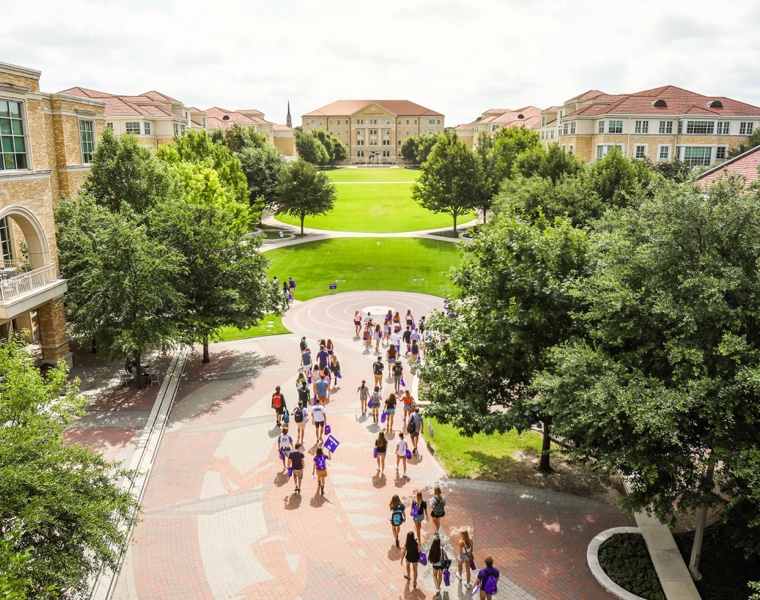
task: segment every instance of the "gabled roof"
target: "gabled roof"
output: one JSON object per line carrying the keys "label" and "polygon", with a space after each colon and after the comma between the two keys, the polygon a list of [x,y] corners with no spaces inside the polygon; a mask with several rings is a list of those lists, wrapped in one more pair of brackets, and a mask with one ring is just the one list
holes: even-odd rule
{"label": "gabled roof", "polygon": [[113,95],[108,93],[102,92],[81,87],[73,87],[58,93],[72,95],[85,98],[101,99],[103,98],[112,97]]}
{"label": "gabled roof", "polygon": [[759,179],[758,170],[760,166],[760,146],[757,146],[715,167],[706,171],[698,177],[696,181],[705,189],[729,173],[735,173],[743,176],[749,185]]}
{"label": "gabled roof", "polygon": [[[181,117],[162,107],[159,103],[165,103],[169,100],[158,100],[155,92],[153,98],[143,95],[134,96],[113,94],[98,91],[80,87],[73,87],[59,93],[86,98],[103,100],[106,104],[105,115],[116,117],[141,117],[181,119]],[[182,104],[177,101],[171,101],[176,104]]]}
{"label": "gabled roof", "polygon": [[207,127],[212,128],[219,128],[223,129],[230,128],[236,123],[242,126],[265,125],[271,125],[271,123],[255,115],[256,114],[264,114],[259,111],[251,110],[237,111],[224,109],[220,107],[213,107],[206,110],[206,119]]}
{"label": "gabled roof", "polygon": [[155,101],[162,102],[170,103],[172,104],[183,105],[182,102],[162,93],[155,91],[149,91],[139,95],[141,95]]}
{"label": "gabled roof", "polygon": [[339,100],[303,115],[303,117],[316,117],[349,116],[354,114],[372,104],[376,104],[391,113],[397,116],[437,116],[442,117],[445,115],[407,100]]}

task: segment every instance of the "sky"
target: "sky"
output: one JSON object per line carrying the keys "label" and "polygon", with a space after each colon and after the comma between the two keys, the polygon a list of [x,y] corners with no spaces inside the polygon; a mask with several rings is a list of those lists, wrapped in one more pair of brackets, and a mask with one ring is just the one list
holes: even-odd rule
{"label": "sky", "polygon": [[340,99],[407,99],[444,114],[447,126],[470,122],[488,108],[550,107],[592,88],[609,93],[634,92],[669,84],[712,96],[726,96],[760,107],[760,3],[755,0],[573,0],[276,0],[199,0],[40,0],[3,3],[3,25],[0,37],[0,61],[42,71],[41,90],[52,93],[76,86],[129,95],[156,90],[203,110],[216,105],[228,109],[258,108],[271,122],[284,123],[289,100],[295,126],[304,114]]}

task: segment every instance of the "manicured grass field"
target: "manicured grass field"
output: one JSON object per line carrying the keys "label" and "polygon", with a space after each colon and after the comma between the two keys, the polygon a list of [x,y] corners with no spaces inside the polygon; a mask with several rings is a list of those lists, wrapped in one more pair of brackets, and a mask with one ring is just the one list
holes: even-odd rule
{"label": "manicured grass field", "polygon": [[[454,286],[445,275],[453,265],[459,265],[460,255],[455,244],[440,241],[411,238],[339,238],[295,245],[268,251],[265,255],[270,262],[268,278],[277,276],[281,281],[293,276],[297,284],[296,295],[297,300],[305,300],[333,293],[368,290],[383,290],[417,292],[446,297],[454,291]],[[337,281],[337,290],[329,291],[329,284]]]}
{"label": "manicured grass field", "polygon": [[430,420],[434,429],[434,437],[431,442],[426,423],[424,427],[424,435],[435,451],[436,458],[442,465],[450,477],[471,479],[506,480],[505,474],[512,470],[517,462],[515,455],[519,451],[527,455],[540,455],[542,444],[542,436],[530,431],[519,434],[514,430],[492,435],[477,434],[470,438],[461,435],[455,427]]}
{"label": "manicured grass field", "polygon": [[[345,168],[325,171],[336,185],[337,198],[334,209],[327,214],[305,219],[305,227],[339,231],[352,231],[374,233],[413,231],[453,226],[453,218],[443,213],[436,214],[421,207],[411,198],[411,187],[420,171],[400,168],[376,169]],[[277,215],[277,220],[300,227],[299,219],[285,215]],[[474,212],[459,218],[458,223],[464,223],[476,217]]]}
{"label": "manicured grass field", "polygon": [[[226,327],[221,329],[219,341],[228,341],[256,337],[260,337],[290,333],[288,329],[284,327],[281,315],[267,314],[258,325],[244,330],[241,330],[234,327]],[[268,326],[271,321],[273,326]]]}

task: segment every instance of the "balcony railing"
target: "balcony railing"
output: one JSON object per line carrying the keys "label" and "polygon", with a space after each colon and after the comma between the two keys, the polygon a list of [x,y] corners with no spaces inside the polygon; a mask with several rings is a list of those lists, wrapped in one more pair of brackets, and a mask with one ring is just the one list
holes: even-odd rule
{"label": "balcony railing", "polygon": [[7,302],[54,282],[57,280],[57,273],[55,264],[49,264],[37,269],[19,274],[7,279],[0,281],[0,302]]}

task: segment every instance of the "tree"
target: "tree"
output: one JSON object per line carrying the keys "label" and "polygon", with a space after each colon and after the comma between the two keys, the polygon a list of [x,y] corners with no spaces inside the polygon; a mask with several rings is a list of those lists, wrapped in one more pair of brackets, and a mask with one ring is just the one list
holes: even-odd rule
{"label": "tree", "polygon": [[56,206],[55,213],[60,266],[63,276],[68,279],[68,291],[65,298],[70,328],[74,337],[87,342],[94,338],[107,356],[117,359],[130,354],[135,357],[138,387],[145,387],[141,372],[141,358],[151,344],[170,344],[177,337],[178,325],[184,317],[185,298],[181,292],[183,278],[188,276],[184,258],[173,248],[150,235],[147,223],[153,221],[151,213],[141,215],[134,212],[125,202],[118,213],[112,213],[85,193],[76,198],[65,198]]}
{"label": "tree", "polygon": [[629,205],[632,198],[637,196],[639,190],[647,188],[653,178],[653,170],[650,163],[644,160],[633,160],[625,158],[620,151],[615,150],[608,153],[603,159],[596,162],[585,172],[588,176],[591,189],[598,194],[601,200],[606,206],[619,207],[624,207]]}
{"label": "tree", "polygon": [[298,156],[304,161],[314,165],[321,166],[327,164],[330,159],[330,154],[323,144],[316,138],[308,133],[304,133],[300,131],[295,131],[295,145]]}
{"label": "tree", "polygon": [[43,376],[26,350],[26,343],[20,336],[0,343],[0,423],[0,479],[2,486],[0,497],[0,590],[2,597],[20,600],[24,598],[49,599],[72,596],[87,589],[88,578],[102,566],[115,567],[121,549],[127,541],[127,529],[122,526],[131,520],[137,508],[136,500],[130,493],[121,490],[116,481],[132,474],[103,459],[102,454],[80,445],[64,446],[63,431],[75,416],[83,412],[85,401],[71,385],[64,397],[58,393],[67,387],[65,367],[61,366],[51,369]]}
{"label": "tree", "polygon": [[457,138],[456,134],[447,134],[442,136],[433,149],[427,161],[422,164],[419,180],[412,187],[412,197],[425,208],[437,213],[441,212],[451,215],[453,219],[453,229],[456,234],[457,218],[471,210],[483,195],[485,189],[482,167],[476,154],[472,152]]}
{"label": "tree", "polygon": [[576,303],[570,292],[572,282],[584,274],[586,267],[586,235],[560,219],[552,226],[545,218],[534,225],[505,213],[495,217],[464,249],[463,261],[452,277],[460,289],[458,300],[448,302],[452,316],[434,315],[427,326],[431,336],[426,336],[426,360],[420,371],[422,398],[432,402],[425,412],[441,421],[453,424],[466,434],[502,432],[515,427],[522,431],[539,422],[543,424],[544,442],[539,469],[550,472],[550,447],[552,419],[535,392],[534,377],[546,367],[552,347],[571,338],[577,328],[570,315]]}
{"label": "tree", "polygon": [[536,131],[521,126],[515,127],[503,128],[497,131],[493,138],[493,144],[492,151],[494,155],[493,178],[499,184],[513,175],[513,167],[517,157],[527,150],[541,146],[540,137]]}
{"label": "tree", "polygon": [[732,158],[760,145],[760,129],[755,129],[749,137],[747,142],[741,144],[729,151],[728,158]]}
{"label": "tree", "polygon": [[546,149],[540,145],[529,148],[516,157],[513,167],[513,176],[519,175],[529,178],[535,175],[550,179],[553,184],[557,184],[561,179],[574,176],[584,168],[584,164],[574,155],[569,153],[554,142]]}
{"label": "tree", "polygon": [[333,208],[336,196],[335,187],[325,173],[319,172],[315,167],[304,160],[300,159],[284,169],[281,176],[276,195],[277,211],[286,214],[299,217],[301,226],[301,235],[304,235],[304,221],[306,216],[324,214]]}
{"label": "tree", "polygon": [[133,135],[115,137],[111,129],[106,129],[96,147],[93,157],[91,170],[83,185],[83,191],[90,194],[99,204],[106,207],[113,212],[119,211],[123,203],[138,213],[145,212],[159,200],[171,194],[171,179],[166,168],[159,163],[151,150],[141,145]]}
{"label": "tree", "polygon": [[659,162],[653,168],[664,177],[680,183],[684,183],[693,179],[695,175],[695,170],[686,162],[675,159],[676,160]]}
{"label": "tree", "polygon": [[332,164],[344,160],[347,156],[347,149],[341,140],[331,135],[324,130],[318,129],[310,134],[321,143],[327,151],[329,158],[329,162]]}
{"label": "tree", "polygon": [[419,166],[427,160],[433,148],[441,136],[434,134],[423,134],[423,135],[407,138],[403,143],[401,147],[401,156],[407,160]]}
{"label": "tree", "polygon": [[259,253],[257,240],[247,240],[243,237],[250,229],[252,216],[249,204],[236,201],[229,189],[224,187],[216,175],[216,171],[204,165],[184,162],[175,166],[183,193],[178,199],[166,202],[155,213],[151,223],[151,235],[182,255],[186,274],[180,281],[180,291],[184,299],[183,317],[178,327],[178,336],[181,341],[203,343],[203,363],[210,362],[209,343],[223,326],[246,328],[258,323],[266,312],[274,309],[262,284],[261,276],[266,270],[267,260]]}
{"label": "tree", "polygon": [[406,139],[402,144],[400,152],[402,157],[406,160],[413,163],[417,164],[417,149],[419,137],[415,136]]}
{"label": "tree", "polygon": [[[760,321],[756,308],[760,302],[760,210],[757,196],[744,193],[738,180],[732,179],[712,188],[707,198],[694,188],[660,180],[652,197],[635,207],[609,212],[593,245],[595,269],[573,292],[585,308],[579,318],[585,325],[585,339],[570,342],[556,349],[552,366],[536,381],[561,436],[573,442],[577,457],[594,457],[599,465],[618,471],[628,478],[633,490],[623,501],[628,507],[639,510],[649,506],[661,520],[691,510],[698,510],[702,527],[707,508],[750,497],[760,507],[760,442],[756,433],[760,419]],[[700,535],[696,536],[691,570],[696,573]]]}

